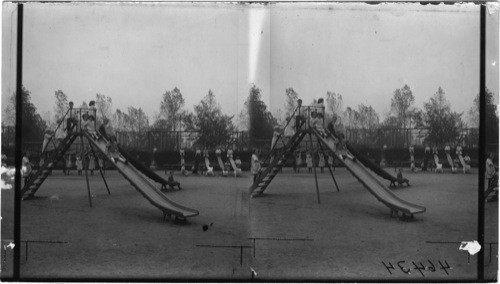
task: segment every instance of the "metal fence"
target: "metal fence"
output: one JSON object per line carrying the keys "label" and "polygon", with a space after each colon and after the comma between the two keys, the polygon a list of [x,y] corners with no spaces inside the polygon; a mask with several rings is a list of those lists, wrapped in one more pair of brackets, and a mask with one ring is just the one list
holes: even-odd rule
{"label": "metal fence", "polygon": [[[122,131],[116,132],[117,142],[124,148],[140,150],[149,150],[155,148],[159,151],[167,151],[178,150],[182,148],[187,149],[192,149],[199,136],[198,131],[178,131],[156,130],[150,130],[148,131],[140,132]],[[232,132],[230,141],[227,141],[227,145],[221,145],[224,146],[230,146],[235,149],[240,149],[242,150],[247,147],[248,133],[243,131]]]}
{"label": "metal fence", "polygon": [[[155,147],[159,151],[177,150],[181,148],[189,149],[193,147],[200,134],[195,131],[177,131],[155,130],[149,130],[140,132],[126,132],[120,131],[116,132],[117,142],[125,148],[149,151]],[[425,139],[428,133],[428,129],[424,128],[383,128],[368,130],[370,129],[356,129],[348,128],[346,131],[346,139],[353,145],[363,146],[371,148],[381,148],[384,144],[391,148],[405,148],[411,145],[422,146]],[[460,131],[460,136],[458,141],[463,147],[474,148],[478,148],[478,144],[479,132],[478,128],[465,128]],[[250,148],[248,132],[246,131],[233,132],[230,140],[227,145],[221,146],[230,146],[235,149],[242,150],[247,150]],[[2,147],[14,147],[15,143],[15,126],[2,126]],[[266,146],[270,145],[271,137],[269,139],[256,141],[258,145]]]}
{"label": "metal fence", "polygon": [[[423,146],[425,138],[427,137],[429,130],[426,128],[394,128],[362,129],[348,129],[346,131],[346,138],[351,144],[363,146],[380,148],[385,145],[390,148],[405,148],[411,145],[418,146]],[[478,128],[465,128],[460,130],[459,138],[455,141],[448,141],[452,144],[460,144],[464,147],[473,148],[478,148],[478,144],[479,132]]]}

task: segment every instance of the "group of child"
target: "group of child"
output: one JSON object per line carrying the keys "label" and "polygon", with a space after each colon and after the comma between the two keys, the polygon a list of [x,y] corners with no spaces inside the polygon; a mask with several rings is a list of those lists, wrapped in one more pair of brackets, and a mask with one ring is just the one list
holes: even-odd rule
{"label": "group of child", "polygon": [[[202,157],[205,159],[210,159],[210,156],[208,148],[204,148],[202,153],[201,149],[196,149],[195,153],[194,164],[192,167],[192,174],[198,174],[199,166],[200,161]],[[232,149],[227,149],[227,159],[222,169],[222,176],[227,176],[227,174],[231,169],[231,165],[230,161],[233,157],[234,153]],[[184,175],[189,175],[186,169],[185,160],[185,150],[180,148],[179,152],[181,157],[181,173]],[[235,165],[237,169],[241,169],[242,162],[238,155],[234,160]],[[218,158],[222,155],[222,150],[218,147],[215,152],[215,153]],[[206,170],[207,175],[213,175],[213,166]]]}
{"label": "group of child", "polygon": [[[308,173],[312,173],[313,166],[318,166],[316,167],[320,168],[320,172],[323,173],[327,162],[332,168],[333,166],[333,157],[330,153],[326,155],[328,156],[327,161],[324,156],[323,153],[317,153],[317,159],[313,158],[314,153],[308,152],[306,155],[305,159],[305,163],[308,170]],[[295,161],[294,166],[293,168],[294,172],[299,173],[300,169],[303,164],[303,152],[299,151],[296,151],[294,157],[295,157]],[[315,160],[317,160],[317,163],[315,163]]]}
{"label": "group of child", "polygon": [[[89,161],[86,164],[88,170],[89,170],[91,175],[94,175],[94,171],[96,168],[96,161],[94,156],[89,153],[76,155],[76,160],[73,166],[72,158],[73,154],[69,153],[66,157],[63,169],[63,173],[66,175],[70,175],[70,169],[76,168],[78,175],[82,175],[83,169],[84,171],[83,157]],[[100,169],[105,173],[104,161],[101,157],[97,157],[97,161]]]}

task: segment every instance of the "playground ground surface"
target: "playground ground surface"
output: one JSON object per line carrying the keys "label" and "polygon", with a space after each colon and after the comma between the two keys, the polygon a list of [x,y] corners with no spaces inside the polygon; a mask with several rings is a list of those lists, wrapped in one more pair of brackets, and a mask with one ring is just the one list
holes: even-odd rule
{"label": "playground ground surface", "polygon": [[[375,279],[397,281],[460,280],[476,279],[477,256],[458,249],[461,241],[477,240],[477,192],[478,176],[476,171],[471,174],[410,173],[407,168],[403,175],[410,180],[411,186],[398,188],[394,192],[401,198],[426,207],[427,212],[416,215],[413,221],[405,221],[390,217],[389,208],[379,202],[350,174],[342,167],[334,173],[340,189],[338,193],[327,169],[318,179],[321,204],[317,202],[314,176],[303,169],[298,175],[287,167],[271,184],[264,197],[249,199],[246,194],[253,177],[247,172],[240,178],[231,177],[177,176],[184,190],[166,193],[172,200],[200,211],[200,215],[181,225],[163,221],[161,212],[150,204],[117,171],[107,171],[106,176],[111,192],[109,196],[99,174],[90,177],[93,207],[89,206],[84,176],[65,176],[57,170],[45,182],[37,193],[38,199],[22,202],[21,240],[30,241],[26,251],[26,242],[21,243],[21,277],[28,279],[86,278],[139,279],[251,279],[253,270],[255,279],[364,280]],[[2,190],[2,244],[6,245],[13,236],[13,190]],[[498,242],[498,203],[485,203],[485,242]],[[498,268],[498,244],[492,244],[490,257],[490,246],[485,246],[485,274],[488,279],[495,279]],[[2,250],[2,277],[8,277],[12,272],[12,249]],[[428,269],[418,271],[420,265]]]}

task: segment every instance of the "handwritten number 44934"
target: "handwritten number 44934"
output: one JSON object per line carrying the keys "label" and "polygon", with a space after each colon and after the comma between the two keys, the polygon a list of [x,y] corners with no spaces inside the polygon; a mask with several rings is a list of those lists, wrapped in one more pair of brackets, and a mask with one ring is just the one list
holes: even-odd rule
{"label": "handwritten number 44934", "polygon": [[424,266],[423,262],[416,262],[412,261],[411,263],[404,261],[399,261],[395,263],[396,267],[390,262],[386,263],[382,261],[382,263],[390,274],[393,275],[393,270],[395,271],[399,270],[406,274],[411,274],[411,271],[418,271],[422,277],[425,277],[424,271],[435,272],[438,270],[442,270],[447,275],[449,275],[449,270],[453,268],[451,267],[446,260],[442,261],[438,259],[437,265],[438,263],[438,267],[436,270],[436,266],[431,260],[427,260],[429,266]]}

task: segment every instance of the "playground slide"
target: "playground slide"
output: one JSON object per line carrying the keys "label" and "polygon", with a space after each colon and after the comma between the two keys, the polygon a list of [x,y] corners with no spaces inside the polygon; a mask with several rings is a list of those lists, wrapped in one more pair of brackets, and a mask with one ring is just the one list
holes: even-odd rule
{"label": "playground slide", "polygon": [[217,158],[219,166],[221,169],[221,171],[224,171],[224,164],[221,157],[219,155]]}
{"label": "playground slide", "polygon": [[178,204],[170,200],[143,174],[135,167],[134,167],[132,162],[125,164],[119,161],[115,163],[111,160],[111,156],[107,154],[107,151],[105,142],[101,140],[95,141],[88,133],[84,132],[86,136],[98,150],[104,154],[115,166],[122,175],[153,205],[161,210],[165,214],[171,214],[181,219],[183,219],[199,215],[198,211]]}
{"label": "playground slide", "polygon": [[451,153],[446,153],[447,159],[448,162],[451,168],[454,168],[454,165],[453,160],[450,154]]}
{"label": "playground slide", "polygon": [[434,159],[436,166],[440,164],[439,158],[437,154],[434,154]]}
{"label": "playground slide", "polygon": [[460,155],[462,154],[458,155],[460,162],[463,168],[463,172],[465,173],[470,172],[470,165],[468,165],[466,164],[464,159],[462,155]]}
{"label": "playground slide", "polygon": [[141,162],[135,158],[123,149],[122,148],[118,146],[118,148],[120,152],[125,158],[128,161],[138,170],[152,180],[156,182],[161,184],[163,188],[167,185],[175,185],[166,180],[147,167]]}
{"label": "playground slide", "polygon": [[207,171],[206,174],[209,175],[214,175],[213,171],[213,167],[210,166],[210,162],[208,157],[205,157],[205,163]]}
{"label": "playground slide", "polygon": [[442,174],[443,170],[443,164],[440,163],[439,158],[437,154],[434,154],[434,158],[435,164],[436,167],[435,172],[441,172]]}
{"label": "playground slide", "polygon": [[341,152],[336,149],[334,140],[331,134],[326,137],[322,137],[321,135],[316,129],[312,128],[320,141],[336,154],[339,159],[351,173],[355,177],[381,202],[394,211],[399,211],[411,215],[425,212],[426,208],[425,207],[413,204],[399,198],[389,189],[361,163],[357,161],[353,161],[348,158],[344,159],[340,158]]}
{"label": "playground slide", "polygon": [[399,179],[390,174],[378,165],[370,160],[370,159],[361,153],[356,150],[351,146],[347,144],[347,149],[366,167],[370,169],[378,175],[383,178],[390,181],[390,186],[396,185],[396,183],[402,184],[406,183],[409,187],[409,183],[408,179],[404,178],[403,179]]}
{"label": "playground slide", "polygon": [[231,157],[230,156],[229,160],[232,167],[234,171],[236,177],[236,175],[241,175],[241,169],[236,167],[236,165],[233,158]]}

